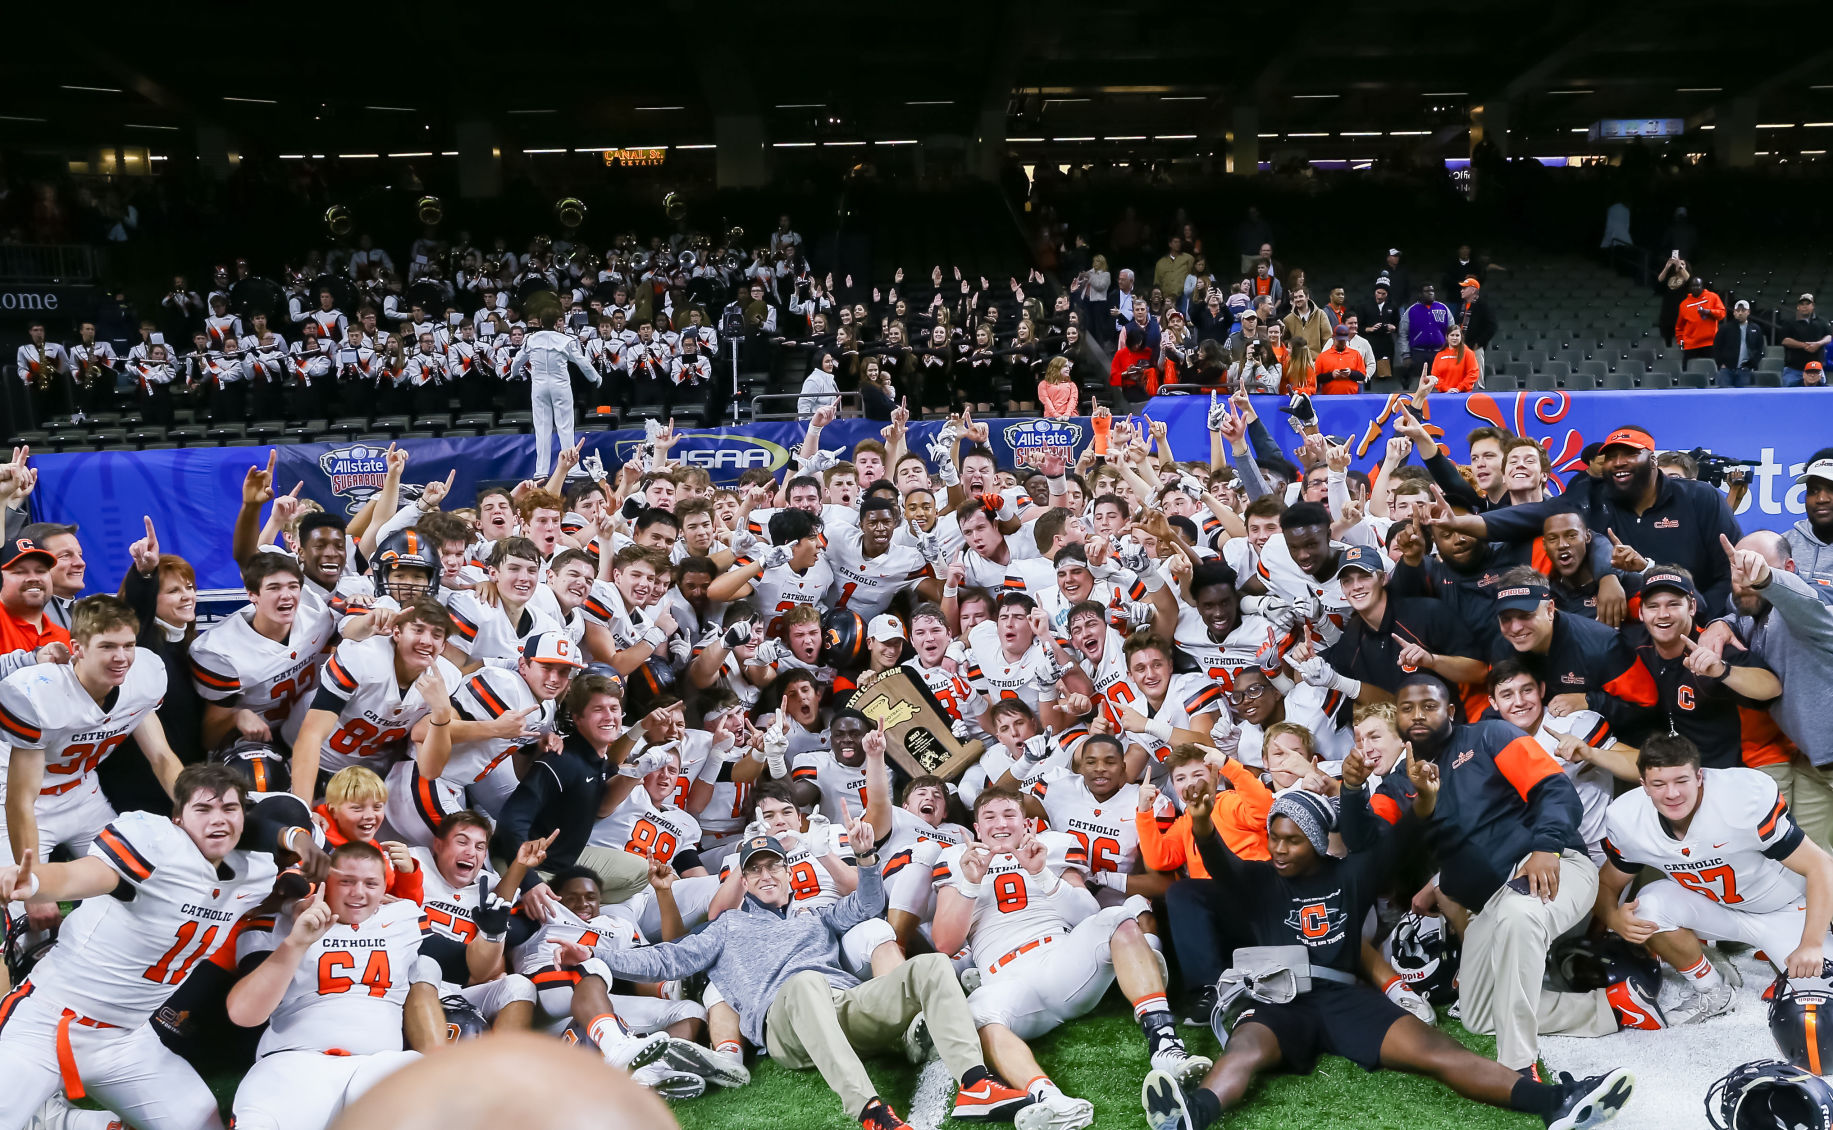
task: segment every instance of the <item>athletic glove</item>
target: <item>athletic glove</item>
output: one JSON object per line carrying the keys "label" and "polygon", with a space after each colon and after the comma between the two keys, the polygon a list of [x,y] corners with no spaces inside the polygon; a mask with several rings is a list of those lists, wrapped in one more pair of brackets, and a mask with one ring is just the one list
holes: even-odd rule
{"label": "athletic glove", "polygon": [[1302,680],[1309,685],[1329,691],[1336,691],[1352,699],[1358,696],[1362,685],[1360,681],[1348,678],[1335,670],[1323,657],[1315,655],[1294,665]]}
{"label": "athletic glove", "polygon": [[1216,393],[1212,391],[1210,395],[1210,403],[1207,416],[1207,427],[1213,433],[1220,432],[1222,424],[1227,414],[1226,404],[1219,400]]}
{"label": "athletic glove", "polygon": [[1120,566],[1142,577],[1151,566],[1152,559],[1143,546],[1129,538],[1122,538],[1114,547],[1114,558]]}
{"label": "athletic glove", "polygon": [[939,538],[934,532],[921,532],[916,535],[916,546],[924,561],[931,566],[940,566],[944,564],[946,554]]}
{"label": "athletic glove", "polygon": [[484,874],[479,880],[479,905],[473,913],[473,922],[486,941],[495,942],[501,941],[506,932],[513,904],[497,895],[489,885],[490,877]]}
{"label": "athletic glove", "polygon": [[790,547],[773,545],[765,549],[762,556],[762,564],[766,570],[774,568],[788,564],[792,555]]}
{"label": "athletic glove", "polygon": [[755,622],[750,620],[743,620],[726,628],[721,639],[725,647],[729,650],[748,644],[755,638]]}

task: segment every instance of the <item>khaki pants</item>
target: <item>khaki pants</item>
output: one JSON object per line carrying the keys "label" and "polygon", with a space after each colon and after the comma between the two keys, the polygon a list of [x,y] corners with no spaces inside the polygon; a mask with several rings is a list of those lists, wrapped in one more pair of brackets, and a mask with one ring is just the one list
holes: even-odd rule
{"label": "khaki pants", "polygon": [[1614,1033],[1619,1027],[1603,989],[1588,993],[1555,993],[1541,987],[1551,943],[1584,920],[1591,911],[1598,891],[1598,867],[1580,852],[1562,852],[1558,896],[1549,904],[1502,886],[1467,923],[1458,985],[1462,1022],[1473,1032],[1497,1036],[1497,1061],[1516,1071],[1537,1062],[1539,1034],[1593,1036]]}
{"label": "khaki pants", "polygon": [[1833,768],[1815,767],[1803,754],[1797,753],[1787,765],[1767,765],[1759,768],[1777,781],[1783,799],[1789,804],[1791,815],[1810,840],[1826,849],[1833,843]]}
{"label": "khaki pants", "polygon": [[576,864],[597,873],[601,889],[600,901],[605,907],[626,901],[649,887],[647,860],[640,856],[620,849],[595,846],[588,846],[580,850]]}
{"label": "khaki pants", "polygon": [[878,1093],[857,1053],[897,1048],[907,1027],[919,1012],[924,1014],[933,1041],[950,1073],[958,1079],[983,1062],[978,1036],[964,995],[948,957],[932,952],[912,959],[891,972],[844,991],[833,989],[821,974],[808,970],[787,980],[766,1013],[766,1045],[771,1057],[789,1069],[816,1068],[842,1102],[848,1117],[856,1118]]}

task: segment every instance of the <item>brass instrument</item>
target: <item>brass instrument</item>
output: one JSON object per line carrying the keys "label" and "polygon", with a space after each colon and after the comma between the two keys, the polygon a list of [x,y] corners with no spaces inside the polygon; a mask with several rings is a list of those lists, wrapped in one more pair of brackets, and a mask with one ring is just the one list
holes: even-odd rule
{"label": "brass instrument", "polygon": [[442,201],[436,196],[428,195],[419,199],[416,206],[416,214],[421,224],[429,226],[435,226],[442,222],[444,215]]}
{"label": "brass instrument", "polygon": [[333,237],[341,239],[347,237],[353,229],[354,225],[353,215],[347,206],[337,204],[329,207],[324,214],[323,219],[328,231]]}
{"label": "brass instrument", "polygon": [[687,213],[687,204],[685,199],[679,192],[670,190],[663,198],[662,203],[665,215],[671,222],[681,220]]}
{"label": "brass instrument", "polygon": [[54,366],[50,358],[47,345],[38,345],[39,363],[32,377],[32,383],[37,391],[45,391],[50,387],[51,379],[54,372]]}
{"label": "brass instrument", "polygon": [[558,201],[554,208],[555,214],[562,227],[570,231],[583,225],[588,211],[587,206],[577,198],[569,196]]}

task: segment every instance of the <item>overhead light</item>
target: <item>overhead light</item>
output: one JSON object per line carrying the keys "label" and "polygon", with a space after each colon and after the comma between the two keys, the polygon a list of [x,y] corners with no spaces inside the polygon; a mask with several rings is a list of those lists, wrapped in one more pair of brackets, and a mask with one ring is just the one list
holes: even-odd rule
{"label": "overhead light", "polygon": [[126,128],[156,130],[172,132],[179,132],[179,127],[173,126],[152,124],[134,123],[124,123]]}
{"label": "overhead light", "polygon": [[635,111],[640,112],[663,111],[675,111],[684,110],[686,107],[682,105],[672,105],[668,106],[640,106],[634,107]]}
{"label": "overhead light", "polygon": [[1287,135],[1291,138],[1321,138],[1330,136],[1327,132],[1294,132]]}
{"label": "overhead light", "polygon": [[774,108],[781,109],[814,108],[823,108],[828,104],[822,103],[802,103],[798,104],[776,104]]}
{"label": "overhead light", "polygon": [[377,158],[381,155],[377,153],[347,153],[345,154],[335,154],[336,159],[368,159]]}
{"label": "overhead light", "polygon": [[694,143],[674,146],[674,148],[681,150],[699,150],[712,149],[716,148],[716,144],[712,143]]}
{"label": "overhead light", "polygon": [[1698,127],[1700,131],[1710,131],[1715,130],[1716,126],[1713,124],[1705,124]]}
{"label": "overhead light", "polygon": [[277,100],[271,99],[233,96],[223,96],[223,101],[229,102],[276,105],[278,104]]}
{"label": "overhead light", "polygon": [[1045,99],[1045,105],[1052,103],[1084,103],[1092,101],[1089,97],[1054,97]]}
{"label": "overhead light", "polygon": [[1147,140],[1146,135],[1109,135],[1102,139],[1111,142],[1120,141],[1132,141]]}
{"label": "overhead light", "polygon": [[1045,141],[1046,139],[1042,137],[1008,137],[1004,140],[1008,143],[1040,143]]}
{"label": "overhead light", "polygon": [[859,140],[849,140],[845,141],[828,141],[822,143],[824,147],[849,147],[864,146],[866,142]]}
{"label": "overhead light", "polygon": [[1776,129],[1795,128],[1795,123],[1757,123],[1756,128],[1761,129]]}
{"label": "overhead light", "polygon": [[1162,95],[1161,101],[1173,102],[1176,101],[1206,101],[1209,96],[1201,95]]}
{"label": "overhead light", "polygon": [[781,148],[790,148],[813,147],[816,143],[807,141],[798,141],[796,142],[780,142],[772,143],[772,147]]}
{"label": "overhead light", "polygon": [[1802,123],[1803,128],[1824,128],[1833,127],[1833,121],[1827,122],[1806,122]]}
{"label": "overhead light", "polygon": [[385,155],[390,158],[407,158],[430,157],[434,155],[431,151],[425,151],[423,152],[409,152],[389,153]]}
{"label": "overhead light", "polygon": [[1722,87],[1713,86],[1711,87],[1682,87],[1676,88],[1676,92],[1683,93],[1693,93],[1722,92]]}
{"label": "overhead light", "polygon": [[1825,155],[1827,151],[1823,149],[1804,149],[1800,151],[1801,155]]}
{"label": "overhead light", "polygon": [[1424,92],[1419,96],[1424,97],[1459,97],[1468,95],[1468,91],[1440,91],[1438,92]]}
{"label": "overhead light", "polygon": [[306,154],[280,154],[277,159],[284,160],[298,160],[305,159]]}
{"label": "overhead light", "polygon": [[1344,137],[1377,137],[1382,136],[1382,131],[1340,131],[1339,136]]}
{"label": "overhead light", "polygon": [[511,109],[506,112],[511,115],[544,115],[557,113],[556,109]]}
{"label": "overhead light", "polygon": [[1281,135],[1275,131],[1270,133],[1260,133],[1256,136],[1263,139],[1278,139]]}
{"label": "overhead light", "polygon": [[873,143],[877,145],[894,146],[918,144],[916,139],[897,139],[895,140],[878,140]]}
{"label": "overhead light", "polygon": [[596,147],[576,147],[571,151],[575,153],[602,153],[620,148],[616,146],[598,146]]}
{"label": "overhead light", "polygon": [[1589,127],[1570,127],[1568,132],[1575,133],[1589,133]]}
{"label": "overhead light", "polygon": [[439,155],[445,157],[454,157],[459,156],[459,151],[441,151]]}
{"label": "overhead light", "polygon": [[1833,90],[1833,84],[1819,84],[1815,85],[1810,85],[1809,90]]}
{"label": "overhead light", "polygon": [[117,94],[122,93],[121,88],[68,84],[62,84],[60,88],[65,90]]}
{"label": "overhead light", "polygon": [[42,123],[47,122],[45,118],[39,117],[15,115],[0,115],[0,120],[35,123]]}
{"label": "overhead light", "polygon": [[1593,89],[1570,89],[1568,90],[1550,90],[1546,92],[1549,95],[1589,95],[1595,92]]}
{"label": "overhead light", "polygon": [[525,154],[544,154],[567,153],[567,148],[526,148],[521,151]]}
{"label": "overhead light", "polygon": [[390,112],[414,112],[413,108],[407,107],[372,105],[365,105],[364,109],[375,111]]}
{"label": "overhead light", "polygon": [[1177,134],[1175,135],[1154,135],[1153,140],[1189,140],[1196,139],[1198,135],[1194,134]]}
{"label": "overhead light", "polygon": [[1423,130],[1396,130],[1394,131],[1389,131],[1388,136],[1394,137],[1428,136],[1431,131]]}
{"label": "overhead light", "polygon": [[1093,136],[1066,136],[1062,137],[1056,137],[1051,140],[1058,142],[1078,142],[1093,141],[1097,139]]}
{"label": "overhead light", "polygon": [[1329,93],[1322,93],[1318,94],[1295,94],[1291,96],[1294,100],[1327,100],[1340,98],[1341,94]]}
{"label": "overhead light", "polygon": [[149,161],[156,162],[162,162],[168,160],[167,156],[163,155],[154,154],[149,156]]}
{"label": "overhead light", "polygon": [[911,100],[904,102],[908,106],[954,105],[954,100]]}

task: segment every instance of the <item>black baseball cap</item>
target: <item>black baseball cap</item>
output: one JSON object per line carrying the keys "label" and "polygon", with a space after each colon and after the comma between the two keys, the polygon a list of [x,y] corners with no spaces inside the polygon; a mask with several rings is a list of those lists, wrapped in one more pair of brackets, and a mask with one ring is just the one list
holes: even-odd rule
{"label": "black baseball cap", "polygon": [[1525,584],[1513,584],[1501,587],[1495,592],[1495,608],[1496,612],[1507,611],[1517,611],[1530,612],[1538,610],[1542,603],[1552,599],[1550,588],[1543,584],[1529,583]]}
{"label": "black baseball cap", "polygon": [[1691,599],[1697,599],[1698,593],[1691,580],[1684,575],[1674,570],[1658,568],[1646,573],[1643,578],[1640,591],[1645,595],[1656,589],[1665,589],[1676,592]]}
{"label": "black baseball cap", "polygon": [[1380,554],[1374,549],[1360,545],[1351,545],[1344,550],[1337,570],[1333,576],[1340,578],[1345,572],[1353,569],[1363,571],[1376,576],[1385,576],[1387,571]]}
{"label": "black baseball cap", "polygon": [[779,841],[774,837],[766,835],[757,835],[748,838],[742,843],[739,854],[739,866],[741,871],[747,868],[752,859],[759,854],[772,854],[781,859],[786,859],[786,852]]}
{"label": "black baseball cap", "polygon": [[15,538],[8,541],[4,559],[0,561],[0,569],[11,568],[18,564],[25,558],[34,556],[41,557],[48,566],[52,567],[56,566],[56,558],[54,554],[40,546],[34,540],[27,538]]}

